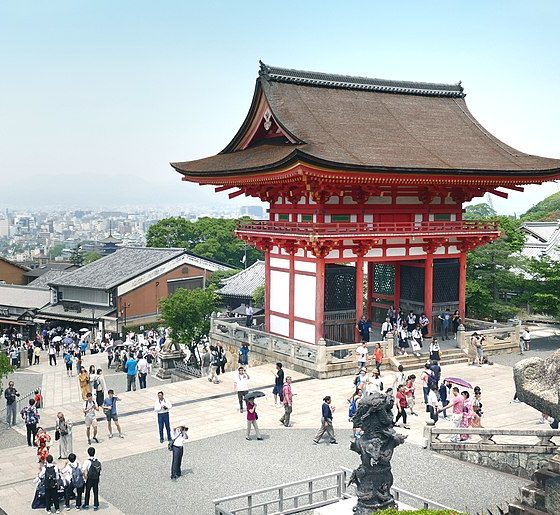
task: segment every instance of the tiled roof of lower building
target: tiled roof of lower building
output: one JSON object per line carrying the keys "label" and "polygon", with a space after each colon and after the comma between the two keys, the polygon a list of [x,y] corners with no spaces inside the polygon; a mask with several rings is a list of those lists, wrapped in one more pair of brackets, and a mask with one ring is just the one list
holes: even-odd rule
{"label": "tiled roof of lower building", "polygon": [[231,277],[226,279],[224,286],[217,290],[217,293],[223,296],[240,297],[251,299],[255,290],[260,286],[264,285],[265,279],[265,265],[264,261],[257,261],[246,269]]}

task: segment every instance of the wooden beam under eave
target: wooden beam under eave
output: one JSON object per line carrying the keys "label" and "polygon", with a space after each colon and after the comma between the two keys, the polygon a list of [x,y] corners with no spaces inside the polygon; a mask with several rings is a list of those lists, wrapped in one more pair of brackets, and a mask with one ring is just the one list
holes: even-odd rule
{"label": "wooden beam under eave", "polygon": [[228,194],[228,196],[231,200],[232,199],[243,194],[244,193],[244,189],[240,189],[236,191]]}
{"label": "wooden beam under eave", "polygon": [[502,186],[503,188],[510,189],[514,191],[520,192],[524,192],[524,187],[516,186],[512,185],[508,185],[506,186]]}
{"label": "wooden beam under eave", "polygon": [[487,192],[503,198],[507,199],[508,197],[508,193],[502,192],[498,190],[494,189],[490,190]]}
{"label": "wooden beam under eave", "polygon": [[215,188],[215,192],[220,192],[228,190],[233,188],[236,186],[230,185],[224,185],[222,186],[216,186]]}

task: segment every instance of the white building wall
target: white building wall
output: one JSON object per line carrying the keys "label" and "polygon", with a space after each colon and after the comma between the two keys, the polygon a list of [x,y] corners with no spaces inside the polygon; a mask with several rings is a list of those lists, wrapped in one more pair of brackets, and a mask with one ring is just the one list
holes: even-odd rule
{"label": "white building wall", "polygon": [[315,326],[311,324],[303,323],[304,322],[294,321],[294,337],[295,339],[310,343],[315,343]]}
{"label": "white building wall", "polygon": [[275,315],[270,315],[270,332],[278,334],[285,336],[289,336],[289,321],[287,318],[283,318]]}
{"label": "white building wall", "polygon": [[316,279],[314,276],[295,274],[294,287],[294,314],[295,316],[311,320],[315,320],[316,292]]}
{"label": "white building wall", "polygon": [[289,315],[289,273],[273,270],[270,271],[270,310]]}

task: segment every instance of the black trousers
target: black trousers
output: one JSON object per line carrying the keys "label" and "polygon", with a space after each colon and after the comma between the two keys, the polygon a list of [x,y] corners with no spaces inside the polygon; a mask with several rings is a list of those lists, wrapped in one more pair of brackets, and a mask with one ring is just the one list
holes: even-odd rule
{"label": "black trousers", "polygon": [[398,409],[397,415],[395,421],[395,425],[399,420],[401,417],[405,426],[407,422],[407,416],[405,408],[399,406]]}
{"label": "black trousers", "polygon": [[99,498],[98,493],[99,481],[91,481],[88,479],[85,486],[85,493],[84,506],[88,506],[89,504],[91,490],[93,489],[94,501],[94,507],[99,505]]}
{"label": "black trousers", "polygon": [[53,361],[55,366],[56,365],[57,365],[56,355],[54,354],[49,354],[49,365],[53,365]]}
{"label": "black trousers", "polygon": [[138,375],[139,381],[139,385],[140,389],[145,389],[147,386],[146,379],[147,381],[147,373],[139,373]]}
{"label": "black trousers", "polygon": [[50,510],[51,504],[53,504],[56,510],[59,510],[59,501],[58,494],[56,486],[55,488],[45,488],[45,496],[46,510]]}
{"label": "black trousers", "polygon": [[33,423],[35,424],[26,424],[27,436],[27,440],[28,446],[33,446],[34,444],[35,437],[37,433],[37,423]]}
{"label": "black trousers", "polygon": [[171,479],[176,478],[181,476],[181,467],[184,449],[183,446],[178,447],[174,445],[172,447],[172,454],[173,456],[171,468]]}
{"label": "black trousers", "polygon": [[[65,506],[68,507],[70,506],[70,501],[73,493],[74,487],[73,489],[72,485],[68,485],[65,489]],[[82,496],[84,492],[84,489],[85,485],[79,488],[76,487],[76,507],[81,507],[82,503]]]}

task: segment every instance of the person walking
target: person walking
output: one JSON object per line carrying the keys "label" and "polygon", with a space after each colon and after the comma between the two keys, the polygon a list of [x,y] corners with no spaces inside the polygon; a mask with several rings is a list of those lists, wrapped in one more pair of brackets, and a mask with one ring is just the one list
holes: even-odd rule
{"label": "person walking", "polygon": [[52,439],[45,429],[38,426],[35,441],[37,448],[37,452],[38,462],[44,464],[50,452],[50,447]]}
{"label": "person walking", "polygon": [[97,437],[98,424],[97,423],[96,413],[99,409],[99,407],[92,397],[92,393],[88,393],[83,410],[84,416],[84,421],[86,429],[86,433],[89,445],[91,445],[91,440],[90,431],[93,426],[93,439],[96,443],[100,443]]}
{"label": "person walking", "polygon": [[380,343],[376,343],[375,349],[374,350],[374,354],[375,366],[377,370],[377,373],[380,374],[380,370],[383,360],[383,351]]}
{"label": "person walking", "polygon": [[441,322],[441,326],[442,340],[444,341],[449,339],[449,328],[451,320],[451,314],[449,308],[448,308],[438,316],[438,318]]}
{"label": "person walking", "polygon": [[108,397],[104,401],[102,406],[106,416],[108,424],[108,428],[109,438],[113,438],[113,435],[111,422],[114,421],[119,434],[120,439],[125,437],[122,433],[120,425],[118,421],[117,404],[116,404],[120,399],[114,395],[114,391],[110,388],[108,391]]}
{"label": "person walking", "polygon": [[368,358],[368,349],[366,343],[367,342],[362,341],[360,345],[357,347],[355,352],[357,357],[357,361],[358,371],[366,367]]}
{"label": "person walking", "polygon": [[[463,417],[464,401],[464,397],[460,395],[458,387],[453,387],[451,391],[452,395],[450,399],[451,411],[452,411],[451,420],[453,427],[459,429],[461,425]],[[460,440],[460,434],[456,433],[451,436],[450,441],[457,444]],[[445,410],[443,407],[438,410],[438,413]]]}
{"label": "person walking", "polygon": [[68,462],[61,472],[65,485],[64,493],[65,495],[65,507],[68,512],[70,509],[70,500],[75,497],[76,505],[76,510],[80,510],[82,505],[82,498],[85,486],[85,480],[82,470],[75,454],[71,452],[68,456]]}
{"label": "person walking", "polygon": [[433,337],[429,347],[430,356],[430,360],[433,361],[439,362],[441,359],[441,354],[440,346],[438,342],[436,337]]}
{"label": "person walking", "polygon": [[184,444],[188,437],[188,427],[181,425],[174,429],[173,433],[173,437],[170,443],[170,448],[172,452],[171,477],[172,480],[177,480],[182,474],[181,470],[182,460],[184,452]]}
{"label": "person walking", "polygon": [[381,327],[381,337],[384,341],[386,337],[386,336],[393,331],[393,325],[389,317],[387,317],[383,323]]}
{"label": "person walking", "polygon": [[424,370],[422,371],[420,379],[422,383],[423,393],[423,399],[425,404],[428,404],[427,398],[430,390],[431,384],[434,379],[434,375],[431,369],[431,363],[427,362],[425,365]]}
{"label": "person walking", "polygon": [[73,370],[72,372],[73,364],[73,359],[71,353],[67,350],[66,349],[63,355],[63,359],[65,363],[66,371],[68,377],[73,377]]}
{"label": "person walking", "polygon": [[240,366],[237,373],[234,378],[234,389],[237,393],[240,413],[243,413],[243,403],[245,395],[248,393],[248,382],[250,378],[245,369],[244,366]]}
{"label": "person walking", "polygon": [[397,388],[396,397],[397,411],[397,415],[394,424],[396,426],[402,417],[403,423],[403,428],[408,429],[411,427],[407,423],[407,418],[406,409],[408,406],[408,402],[407,397],[405,391],[405,386],[401,383]]}
{"label": "person walking", "polygon": [[41,348],[39,345],[36,345],[33,350],[34,361],[33,363],[34,365],[38,365],[40,364]]}
{"label": "person walking", "polygon": [[99,509],[99,483],[102,466],[100,461],[95,456],[95,448],[89,447],[87,451],[88,453],[88,458],[84,463],[82,467],[82,473],[86,479],[85,484],[85,494],[84,503],[82,507],[84,509],[89,509],[89,504],[91,492],[93,490],[94,511]]}
{"label": "person walking", "polygon": [[220,368],[220,358],[219,351],[217,346],[210,346],[211,356],[211,376],[207,378],[209,382],[213,382],[214,384],[218,384],[222,381],[219,380]]}
{"label": "person walking", "polygon": [[140,389],[145,389],[147,386],[147,380],[149,365],[148,367],[148,362],[144,355],[137,361],[137,366],[139,385]]}
{"label": "person walking", "polygon": [[331,397],[326,395],[323,399],[322,410],[321,422],[321,426],[318,431],[313,440],[314,444],[318,444],[321,439],[326,432],[330,440],[330,444],[335,444],[339,443],[336,440],[332,421],[333,417],[333,412],[335,411],[335,407],[331,406]]}
{"label": "person walking", "polygon": [[56,350],[55,346],[51,344],[48,349],[49,365],[50,366],[55,366],[57,365],[56,354]]}
{"label": "person walking", "polygon": [[416,377],[413,373],[407,377],[405,388],[405,394],[407,398],[407,405],[411,411],[411,415],[418,416],[418,414],[414,411],[415,401],[415,388],[414,384]]}
{"label": "person walking", "polygon": [[284,414],[280,419],[280,422],[286,427],[291,427],[290,420],[291,415],[292,411],[292,399],[293,395],[291,385],[292,380],[291,376],[287,376],[284,383],[282,392],[283,396]]}
{"label": "person walking", "polygon": [[55,425],[55,440],[59,440],[59,455],[58,459],[65,459],[73,452],[72,431],[72,422],[64,416],[63,412],[57,412],[57,419]]}
{"label": "person walking", "polygon": [[201,373],[202,377],[208,377],[210,373],[211,354],[210,353],[208,349],[208,347],[204,346],[203,349],[202,360],[201,358],[202,364],[202,368]]}
{"label": "person walking", "polygon": [[438,411],[439,403],[437,394],[438,390],[437,384],[432,384],[429,391],[427,399],[427,407],[430,417],[434,424],[438,422]]}
{"label": "person walking", "polygon": [[128,359],[125,364],[127,376],[127,391],[132,391],[130,390],[136,391],[137,362],[133,354],[130,354]]}
{"label": "person walking", "polygon": [[371,322],[367,318],[365,314],[361,318],[356,324],[356,327],[360,336],[362,342],[369,342],[370,340]]}
{"label": "person walking", "polygon": [[246,440],[251,440],[250,436],[251,426],[254,428],[257,440],[263,440],[259,431],[258,424],[257,425],[258,415],[256,409],[256,403],[254,398],[246,399],[247,425],[247,429]]}
{"label": "person walking", "polygon": [[87,400],[87,393],[91,393],[90,386],[89,375],[84,366],[79,368],[80,371],[78,377],[80,389],[83,401]]}
{"label": "person walking", "polygon": [[37,432],[37,425],[39,421],[40,416],[35,406],[35,399],[31,398],[28,405],[21,410],[20,414],[25,423],[26,427],[27,435],[27,443],[30,447],[34,445],[35,439]]}
{"label": "person walking", "polygon": [[282,390],[284,382],[284,375],[283,366],[281,362],[276,363],[275,379],[275,383],[273,389],[274,403],[276,407],[278,404],[278,397],[280,397],[280,402],[282,402]]}
{"label": "person walking", "polygon": [[6,423],[8,427],[15,426],[16,424],[17,399],[20,395],[16,388],[14,386],[14,382],[9,380],[8,387],[4,392],[4,396],[6,401]]}
{"label": "person walking", "polygon": [[245,312],[246,318],[246,324],[245,322],[246,327],[251,327],[253,323],[253,320],[254,310],[250,303],[246,306]]}
{"label": "person walking", "polygon": [[95,400],[98,407],[102,405],[107,391],[107,387],[105,378],[100,368],[96,370],[97,380],[93,385],[95,394]]}
{"label": "person walking", "polygon": [[51,512],[51,504],[55,507],[56,513],[60,513],[60,507],[58,495],[58,484],[61,477],[59,469],[54,463],[53,456],[49,455],[45,457],[45,463],[38,474],[38,478],[43,480],[45,489],[45,503],[47,512]]}
{"label": "person walking", "polygon": [[164,398],[164,393],[161,391],[157,393],[158,397],[154,404],[154,411],[157,415],[159,432],[160,439],[160,443],[164,442],[163,430],[165,426],[168,441],[171,441],[170,421],[169,414],[170,410],[172,407],[172,403],[168,401]]}
{"label": "person walking", "polygon": [[524,351],[529,351],[530,349],[530,345],[531,335],[528,327],[525,327],[524,330],[521,335],[520,340],[520,354],[524,354]]}
{"label": "person walking", "polygon": [[28,365],[31,367],[33,363],[34,352],[34,348],[32,344],[29,342],[28,341],[27,348],[27,353]]}

